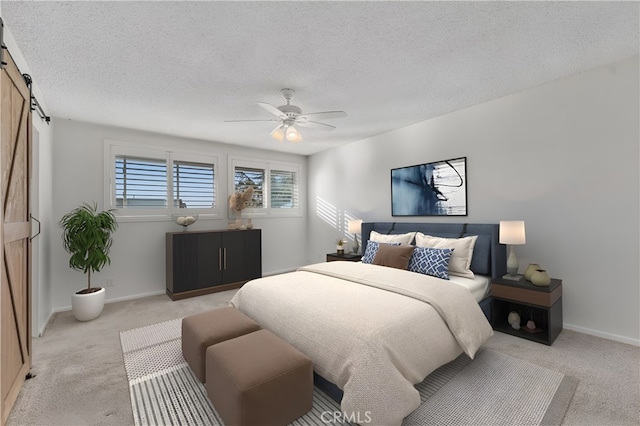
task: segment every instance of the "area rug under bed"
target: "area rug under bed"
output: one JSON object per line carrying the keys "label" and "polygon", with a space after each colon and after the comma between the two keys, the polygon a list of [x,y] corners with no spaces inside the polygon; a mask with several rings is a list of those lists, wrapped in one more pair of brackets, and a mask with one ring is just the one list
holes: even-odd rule
{"label": "area rug under bed", "polygon": [[[559,373],[495,351],[484,349],[471,361],[464,355],[435,371],[416,387],[421,394],[422,404],[404,420],[403,426],[442,425],[560,425],[577,386],[577,380]],[[128,377],[132,408],[135,425],[224,425],[208,398],[204,386],[193,375],[181,354],[181,318],[131,330],[120,332],[125,369]],[[316,387],[313,409],[291,424],[296,426],[309,425],[327,425],[328,413],[339,413],[340,405]]]}

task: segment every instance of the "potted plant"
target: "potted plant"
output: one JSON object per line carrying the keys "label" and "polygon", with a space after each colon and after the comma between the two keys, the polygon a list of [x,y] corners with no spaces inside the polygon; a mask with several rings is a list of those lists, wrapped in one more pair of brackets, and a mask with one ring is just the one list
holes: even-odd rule
{"label": "potted plant", "polygon": [[113,209],[97,213],[97,204],[85,204],[64,215],[58,224],[63,230],[62,236],[64,249],[70,254],[69,264],[71,268],[87,274],[88,286],[72,295],[72,310],[76,318],[80,321],[87,321],[97,318],[103,310],[105,298],[105,288],[91,286],[91,273],[100,271],[105,265],[110,264],[109,251],[113,241],[111,235],[117,228],[117,223]]}
{"label": "potted plant", "polygon": [[337,254],[340,255],[344,254],[344,242],[346,242],[342,239],[338,239],[336,240],[337,248]]}

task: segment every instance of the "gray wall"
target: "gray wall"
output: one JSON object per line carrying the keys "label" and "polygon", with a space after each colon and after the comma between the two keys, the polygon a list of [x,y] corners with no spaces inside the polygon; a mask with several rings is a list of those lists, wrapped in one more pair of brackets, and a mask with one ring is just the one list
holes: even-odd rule
{"label": "gray wall", "polygon": [[[369,221],[415,221],[496,223],[500,220],[521,219],[526,221],[527,244],[516,248],[522,272],[529,262],[540,263],[554,277],[563,279],[563,305],[565,327],[634,344],[640,344],[639,219],[639,133],[638,56],[618,63],[588,71],[505,97],[311,156],[309,160],[309,261],[321,261],[327,252],[335,251],[334,240],[344,234],[344,216],[353,216]],[[446,218],[392,218],[390,207],[390,168],[467,156],[468,217]]]}
{"label": "gray wall", "polygon": [[[181,138],[139,131],[54,118],[53,191],[53,216],[58,221],[64,214],[86,201],[96,201],[100,209],[104,207],[104,139],[171,147],[175,149],[198,151],[218,156],[218,199],[226,206],[227,195],[227,155],[239,155],[254,158],[293,162],[300,164],[301,175],[300,188],[306,188],[306,157],[266,151],[254,150],[218,143]],[[110,255],[112,263],[92,278],[92,285],[106,286],[106,278],[113,278],[114,287],[107,288],[107,301],[120,300],[152,294],[163,293],[165,289],[165,233],[179,231],[180,227],[169,220],[152,222],[142,221],[128,222],[120,221]],[[305,190],[300,195],[301,217],[254,219],[254,227],[262,229],[263,273],[268,274],[292,269],[305,262],[307,219]],[[86,277],[68,267],[68,256],[62,247],[60,229],[55,227],[51,249],[52,259],[53,310],[69,309],[71,294],[85,286]],[[191,226],[193,230],[227,228],[226,207],[220,219],[200,220]]]}

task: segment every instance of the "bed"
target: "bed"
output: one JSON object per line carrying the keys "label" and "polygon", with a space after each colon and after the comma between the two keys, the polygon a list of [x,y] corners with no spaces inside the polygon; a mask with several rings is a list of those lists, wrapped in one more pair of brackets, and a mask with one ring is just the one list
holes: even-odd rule
{"label": "bed", "polygon": [[[331,262],[305,266],[294,272],[257,279],[245,284],[232,299],[231,304],[294,346],[312,359],[315,372],[324,380],[342,390],[341,408],[345,415],[367,420],[368,424],[397,425],[420,404],[420,397],[414,386],[435,369],[451,361],[463,352],[472,358],[478,349],[493,333],[481,307],[487,301],[461,286],[446,280],[390,267],[358,262]],[[371,230],[387,236],[416,231],[435,236],[454,238],[477,235],[471,266],[474,274],[493,277],[504,273],[506,258],[504,247],[498,244],[498,225],[402,223],[370,222],[362,225],[363,251],[368,246]]]}

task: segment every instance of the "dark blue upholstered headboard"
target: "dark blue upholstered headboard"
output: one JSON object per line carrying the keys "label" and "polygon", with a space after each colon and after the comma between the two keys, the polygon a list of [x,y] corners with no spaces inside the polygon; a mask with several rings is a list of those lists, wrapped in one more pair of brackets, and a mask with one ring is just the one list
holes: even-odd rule
{"label": "dark blue upholstered headboard", "polygon": [[499,243],[499,224],[472,224],[450,223],[378,222],[364,222],[361,229],[363,254],[366,248],[371,230],[384,234],[400,234],[415,231],[434,236],[449,238],[456,238],[474,235],[478,235],[470,268],[475,273],[483,275],[489,275],[493,278],[498,278],[506,273],[506,246]]}

